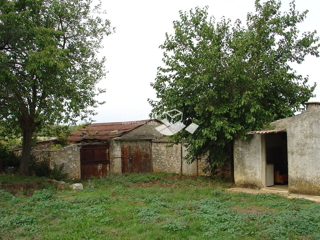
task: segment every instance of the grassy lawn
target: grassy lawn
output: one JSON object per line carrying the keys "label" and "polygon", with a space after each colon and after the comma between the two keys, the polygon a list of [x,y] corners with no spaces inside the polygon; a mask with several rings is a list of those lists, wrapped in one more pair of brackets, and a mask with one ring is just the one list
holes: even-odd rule
{"label": "grassy lawn", "polygon": [[[51,185],[45,185],[45,189],[35,191],[32,197],[21,194],[12,194],[0,189],[0,239],[99,239],[267,239],[320,239],[320,204],[302,199],[289,199],[273,194],[260,194],[254,195],[243,193],[230,193],[223,190],[231,185],[221,181],[203,177],[188,177],[163,173],[155,174],[111,175],[104,178],[82,181],[85,190],[58,190]],[[8,177],[1,175],[0,181],[4,179],[8,182]]]}

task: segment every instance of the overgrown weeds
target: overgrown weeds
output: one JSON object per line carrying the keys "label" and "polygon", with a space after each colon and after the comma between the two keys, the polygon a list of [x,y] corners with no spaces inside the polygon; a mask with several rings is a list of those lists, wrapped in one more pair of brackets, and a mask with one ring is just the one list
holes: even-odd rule
{"label": "overgrown weeds", "polygon": [[273,194],[261,194],[255,195],[240,193],[230,193],[223,190],[229,184],[204,177],[187,177],[169,174],[127,174],[125,175],[110,175],[103,178],[92,178],[87,181],[82,181],[85,187],[83,191],[45,189],[36,191],[30,199],[20,195],[12,195],[0,189],[0,236],[4,239],[320,239],[320,204],[301,199],[289,199]]}

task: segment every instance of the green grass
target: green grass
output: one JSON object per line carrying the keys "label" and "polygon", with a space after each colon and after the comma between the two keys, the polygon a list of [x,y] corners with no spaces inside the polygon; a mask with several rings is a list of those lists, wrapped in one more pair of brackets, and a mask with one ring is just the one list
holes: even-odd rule
{"label": "green grass", "polygon": [[15,174],[0,174],[0,184],[12,183],[24,181],[41,181],[47,178],[43,177],[32,177],[22,176]]}
{"label": "green grass", "polygon": [[243,193],[228,193],[223,190],[231,185],[220,180],[216,180],[204,177],[185,177],[178,175],[162,174],[138,174],[110,175],[104,178],[82,181],[86,189],[79,191],[68,190],[56,191],[52,188],[35,191],[32,197],[26,197],[22,195],[13,195],[0,189],[0,239],[167,239],[320,239],[320,204],[302,199],[288,199],[275,194],[260,194],[254,195]]}

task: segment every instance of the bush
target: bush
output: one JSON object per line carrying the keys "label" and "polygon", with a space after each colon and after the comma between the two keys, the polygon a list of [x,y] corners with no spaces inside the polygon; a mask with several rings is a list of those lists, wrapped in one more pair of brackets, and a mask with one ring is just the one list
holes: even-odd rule
{"label": "bush", "polygon": [[30,172],[34,173],[36,176],[41,177],[49,177],[51,173],[50,164],[50,163],[49,159],[36,160],[34,156],[32,156],[30,162],[31,162],[30,167]]}
{"label": "bush", "polygon": [[53,169],[52,169],[50,174],[50,178],[52,178],[59,181],[65,179],[68,175],[67,173],[63,173],[64,165],[65,164],[58,164],[54,163]]}
{"label": "bush", "polygon": [[45,158],[41,160],[36,161],[34,157],[33,156],[31,163],[32,161],[31,168],[31,172],[33,172],[36,176],[41,177],[47,177],[52,178],[59,181],[67,177],[68,174],[64,173],[63,172],[64,168],[64,164],[59,164],[53,163],[53,167],[51,170],[50,166],[50,162],[49,159]]}
{"label": "bush", "polygon": [[15,170],[19,169],[20,163],[20,158],[18,157],[11,151],[5,147],[1,145],[0,146],[0,173],[2,169],[3,170],[11,169]]}

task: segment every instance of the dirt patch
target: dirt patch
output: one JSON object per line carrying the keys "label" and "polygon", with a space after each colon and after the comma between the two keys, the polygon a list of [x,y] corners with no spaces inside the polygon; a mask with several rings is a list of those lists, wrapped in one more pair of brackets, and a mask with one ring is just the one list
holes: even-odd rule
{"label": "dirt patch", "polygon": [[11,193],[12,194],[21,194],[29,196],[32,195],[35,190],[43,189],[41,187],[42,182],[34,181],[36,182],[21,182],[7,183],[1,184],[0,188]]}

